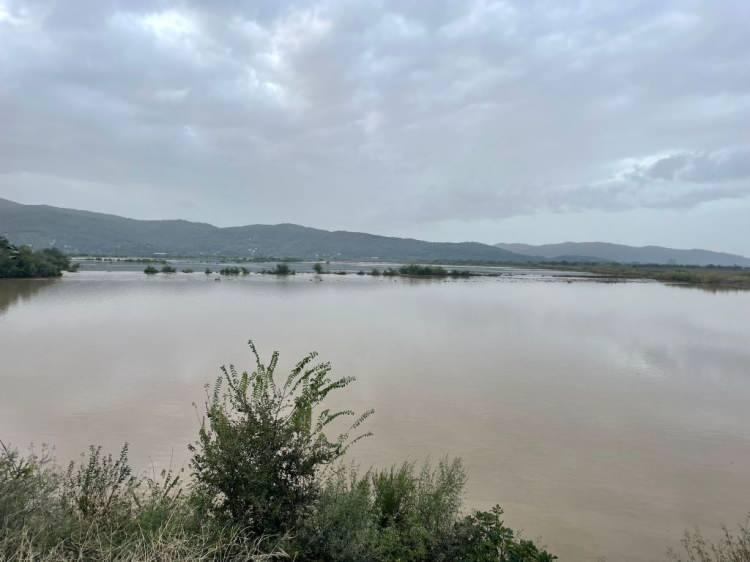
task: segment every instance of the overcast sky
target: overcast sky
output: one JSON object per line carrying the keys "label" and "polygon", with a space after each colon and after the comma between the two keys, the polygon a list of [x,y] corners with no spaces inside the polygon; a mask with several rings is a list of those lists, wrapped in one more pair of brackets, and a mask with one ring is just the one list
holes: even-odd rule
{"label": "overcast sky", "polygon": [[750,0],[492,2],[463,0],[241,1],[88,0],[44,1],[0,0],[0,196],[25,203],[41,203],[115,213],[138,218],[184,218],[222,225],[291,222],[331,229],[358,230],[436,240],[467,240],[544,243],[571,239],[708,248],[750,254]]}

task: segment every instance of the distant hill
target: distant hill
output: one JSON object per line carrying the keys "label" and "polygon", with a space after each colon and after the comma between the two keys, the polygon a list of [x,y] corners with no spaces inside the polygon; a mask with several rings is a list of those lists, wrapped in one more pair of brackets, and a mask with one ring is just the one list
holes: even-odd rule
{"label": "distant hill", "polygon": [[513,244],[496,243],[496,247],[509,251],[552,260],[582,261],[597,261],[627,263],[669,264],[692,265],[702,266],[709,265],[750,267],[750,259],[743,256],[698,249],[683,250],[656,246],[635,247],[624,245],[596,242],[577,243],[572,241],[563,243],[543,245]]}
{"label": "distant hill", "polygon": [[151,256],[160,253],[191,256],[206,255],[274,257],[296,257],[306,259],[372,259],[410,261],[453,260],[509,262],[526,262],[534,259],[489,245],[474,242],[440,243],[343,231],[328,231],[291,224],[257,225],[224,228],[180,220],[135,220],[112,215],[40,205],[24,205],[0,199],[0,235],[6,235],[14,244],[29,244],[36,248],[56,247],[68,253]]}

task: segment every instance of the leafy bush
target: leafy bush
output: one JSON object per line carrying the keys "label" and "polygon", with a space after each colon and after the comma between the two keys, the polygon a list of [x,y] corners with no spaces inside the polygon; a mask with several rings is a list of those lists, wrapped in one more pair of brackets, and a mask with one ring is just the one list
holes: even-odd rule
{"label": "leafy bush", "polygon": [[161,273],[167,274],[171,274],[176,273],[176,269],[173,267],[169,265],[164,265],[161,269]]}
{"label": "leafy bush", "polygon": [[154,267],[150,265],[144,269],[144,273],[148,275],[153,275],[158,273],[160,271]]}
{"label": "leafy bush", "polygon": [[461,561],[468,562],[550,562],[556,558],[529,541],[520,540],[499,518],[503,511],[498,507],[490,511],[461,516],[461,503],[466,477],[460,460],[443,459],[434,469],[427,463],[418,472],[413,463],[406,463],[397,468],[368,472],[360,478],[355,470],[340,470],[326,482],[314,510],[301,522],[294,544],[287,549],[297,560],[310,562],[319,560],[363,562],[378,561],[425,562]]}
{"label": "leafy bush", "polygon": [[[316,353],[310,353],[301,360],[281,384],[275,381],[275,372],[279,357],[278,352],[273,353],[267,366],[263,363],[253,343],[249,342],[256,364],[256,371],[239,373],[233,366],[222,368],[223,375],[218,378],[206,406],[206,419],[200,430],[198,442],[190,447],[194,454],[192,464],[197,492],[208,515],[220,521],[238,525],[255,535],[268,534],[282,534],[292,529],[301,513],[316,499],[319,470],[340,458],[350,446],[369,434],[365,433],[350,439],[350,432],[355,431],[373,412],[368,411],[358,416],[351,410],[335,411],[322,409],[315,420],[313,416],[331,392],[348,386],[354,379],[350,377],[330,379],[331,367],[329,363],[315,363]],[[324,432],[335,419],[354,416],[354,422],[332,442]]]}

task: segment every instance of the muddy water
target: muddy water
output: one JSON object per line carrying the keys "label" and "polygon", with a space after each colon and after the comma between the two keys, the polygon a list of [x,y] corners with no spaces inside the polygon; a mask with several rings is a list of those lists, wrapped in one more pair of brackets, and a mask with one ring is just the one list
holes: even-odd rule
{"label": "muddy water", "polygon": [[564,560],[663,560],[667,547],[677,545],[682,529],[698,525],[710,532],[723,522],[735,524],[750,508],[750,293],[715,294],[648,283],[610,284],[503,278],[432,282],[377,278],[298,275],[289,280],[255,276],[218,282],[202,274],[146,277],[139,273],[82,272],[58,281],[0,281],[0,439],[21,445],[53,443],[60,459],[71,459],[92,442],[114,449],[128,440],[134,465],[143,468],[186,464],[186,444],[194,438],[204,383],[212,381],[223,362],[251,367],[244,341],[252,337],[261,351],[281,350],[284,368],[312,349],[333,362],[336,373],[358,377],[340,404],[378,410],[368,427],[376,436],[358,445],[351,454],[364,467],[450,454],[463,457],[470,477],[466,501],[477,508],[502,503],[509,523],[542,540]]}

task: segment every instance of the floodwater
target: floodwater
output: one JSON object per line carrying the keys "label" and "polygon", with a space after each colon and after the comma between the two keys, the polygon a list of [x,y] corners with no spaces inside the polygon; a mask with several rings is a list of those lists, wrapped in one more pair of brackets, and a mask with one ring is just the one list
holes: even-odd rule
{"label": "floodwater", "polygon": [[354,447],[351,456],[363,467],[451,455],[463,457],[469,476],[466,505],[483,509],[499,502],[506,510],[506,521],[532,539],[539,537],[565,561],[664,560],[667,547],[677,547],[683,530],[698,525],[711,536],[722,522],[734,526],[750,509],[750,293],[711,293],[650,283],[565,282],[553,277],[513,277],[434,281],[368,277],[299,275],[286,279],[256,275],[217,282],[201,273],[146,277],[141,272],[83,272],[53,281],[0,281],[0,439],[20,447],[50,443],[62,461],[74,458],[92,442],[114,451],[129,441],[133,464],[140,469],[187,465],[187,444],[196,436],[205,384],[213,381],[221,364],[253,365],[245,342],[252,337],[263,354],[280,349],[285,370],[310,349],[333,363],[335,373],[359,378],[337,400],[339,406],[377,409],[368,426],[376,435]]}

